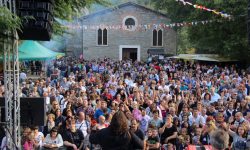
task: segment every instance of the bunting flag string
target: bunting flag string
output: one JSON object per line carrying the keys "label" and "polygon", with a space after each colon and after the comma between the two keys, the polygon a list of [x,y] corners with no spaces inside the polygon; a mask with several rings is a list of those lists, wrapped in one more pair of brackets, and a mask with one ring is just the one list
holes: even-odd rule
{"label": "bunting flag string", "polygon": [[188,2],[184,0],[177,0],[175,1],[180,2],[184,5],[188,4],[189,5],[197,9],[199,9],[211,12],[217,15],[219,15],[224,18],[228,18],[231,19],[232,17],[232,15],[225,13],[221,11],[221,12],[214,9],[211,9],[201,5],[195,4],[190,3],[192,2]]}
{"label": "bunting flag string", "polygon": [[70,24],[64,26],[68,28],[69,29],[74,29],[89,30],[106,29],[104,28],[111,30],[127,30],[140,31],[144,31],[156,29],[170,29],[176,27],[185,27],[190,26],[203,25],[214,22],[221,22],[221,20],[205,20],[201,21],[184,22],[178,23],[170,23],[164,24],[166,23],[152,24],[142,24],[135,26],[130,25],[128,26],[120,25],[122,24],[116,25],[107,25],[103,24],[97,25],[78,25]]}

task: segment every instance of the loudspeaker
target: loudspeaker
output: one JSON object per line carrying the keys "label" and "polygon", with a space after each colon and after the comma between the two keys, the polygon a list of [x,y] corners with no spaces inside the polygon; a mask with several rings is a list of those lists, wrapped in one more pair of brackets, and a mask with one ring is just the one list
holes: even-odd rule
{"label": "loudspeaker", "polygon": [[18,16],[22,18],[26,18],[27,19],[23,19],[21,31],[18,31],[19,38],[22,40],[30,40],[49,41],[52,33],[53,15],[52,16],[54,0],[17,0],[17,5],[16,3],[17,8],[17,12]]}
{"label": "loudspeaker", "polygon": [[[25,125],[28,126],[32,125],[43,126],[46,124],[46,105],[45,100],[46,99],[38,97],[40,98],[20,98],[20,120],[21,125]],[[1,111],[0,115],[1,122],[5,122],[5,100],[2,96],[0,99],[0,111]]]}

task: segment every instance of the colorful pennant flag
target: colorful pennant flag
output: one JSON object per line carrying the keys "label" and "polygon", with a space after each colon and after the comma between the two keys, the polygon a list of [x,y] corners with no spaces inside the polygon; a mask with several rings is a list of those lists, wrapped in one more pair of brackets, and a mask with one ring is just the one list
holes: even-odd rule
{"label": "colorful pennant flag", "polygon": [[187,2],[184,0],[177,0],[175,1],[180,2],[184,5],[188,4],[189,5],[194,7],[194,8],[203,10],[211,12],[217,15],[219,15],[224,18],[228,18],[231,19],[232,17],[232,15],[222,12],[220,12],[214,9],[210,9],[204,6],[199,5],[197,4],[193,4],[189,2]]}

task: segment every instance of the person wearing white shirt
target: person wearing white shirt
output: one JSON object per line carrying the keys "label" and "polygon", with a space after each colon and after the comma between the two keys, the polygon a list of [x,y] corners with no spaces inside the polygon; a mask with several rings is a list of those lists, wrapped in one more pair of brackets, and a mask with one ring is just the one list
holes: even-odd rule
{"label": "person wearing white shirt", "polygon": [[47,134],[46,138],[44,139],[43,146],[45,148],[53,149],[54,148],[59,148],[63,146],[63,141],[62,137],[58,132],[58,131],[57,127],[53,127],[50,132],[50,134]]}
{"label": "person wearing white shirt", "polygon": [[193,115],[191,116],[189,116],[189,124],[190,126],[194,125],[198,127],[200,126],[204,126],[205,124],[205,119],[200,115],[199,114],[198,109],[197,108],[193,108]]}
{"label": "person wearing white shirt", "polygon": [[22,71],[20,74],[20,81],[21,83],[26,81],[27,77],[26,73]]}
{"label": "person wearing white shirt", "polygon": [[85,138],[87,136],[88,132],[88,131],[90,128],[90,123],[86,120],[85,119],[85,113],[82,111],[81,110],[78,114],[78,118],[76,122],[76,128],[82,131],[82,132]]}
{"label": "person wearing white shirt", "polygon": [[215,89],[213,86],[211,89],[211,103],[216,102],[220,99],[221,99],[221,97],[217,92],[216,94]]}

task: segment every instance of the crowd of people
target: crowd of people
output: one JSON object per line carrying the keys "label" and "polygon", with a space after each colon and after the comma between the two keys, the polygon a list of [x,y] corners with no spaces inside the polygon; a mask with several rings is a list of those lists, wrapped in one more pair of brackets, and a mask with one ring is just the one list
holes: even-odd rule
{"label": "crowd of people", "polygon": [[[183,150],[189,148],[193,145],[203,147],[215,145],[216,149],[221,150],[226,148],[237,150],[246,150],[250,149],[250,73],[236,65],[220,65],[167,59],[165,60],[148,62],[116,61],[107,58],[89,61],[75,58],[64,57],[56,60],[48,66],[47,77],[34,80],[29,79],[22,75],[20,94],[21,97],[44,97],[46,103],[47,121],[44,127],[33,126],[24,128],[22,134],[22,147],[26,150],[37,149],[62,148],[70,150],[100,149],[107,150],[115,149],[119,150],[127,149],[160,150],[158,149],[173,150]],[[3,95],[4,89],[0,87],[0,95]],[[226,138],[228,133],[231,138]]]}

